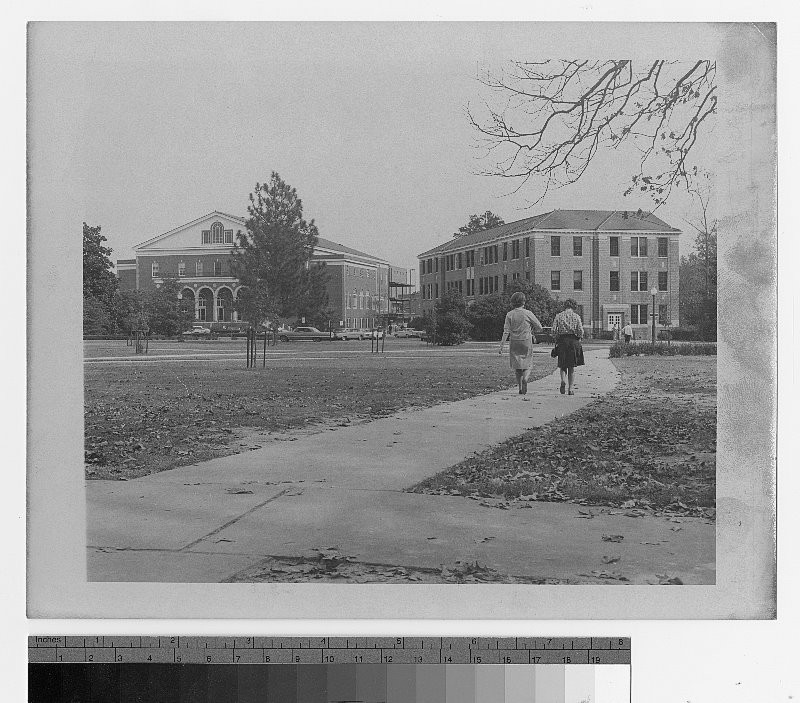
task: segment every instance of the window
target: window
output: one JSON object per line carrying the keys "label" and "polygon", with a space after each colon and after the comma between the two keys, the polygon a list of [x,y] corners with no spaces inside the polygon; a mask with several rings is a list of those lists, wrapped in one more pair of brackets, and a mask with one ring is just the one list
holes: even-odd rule
{"label": "window", "polygon": [[658,291],[668,291],[668,272],[664,271],[658,271]]}
{"label": "window", "polygon": [[525,277],[527,281],[530,281],[531,276],[531,272],[530,271],[526,271],[525,273]]}
{"label": "window", "polygon": [[471,250],[466,252],[465,253],[466,263],[466,267],[475,267],[475,250]]}
{"label": "window", "polygon": [[642,291],[647,292],[647,271],[631,271],[631,291]]}
{"label": "window", "polygon": [[185,277],[186,273],[186,269],[185,262],[181,261],[178,265],[178,276],[181,277]]}
{"label": "window", "polygon": [[526,258],[530,256],[530,237],[526,237],[524,241],[525,241],[525,256]]}
{"label": "window", "polygon": [[155,278],[159,276],[159,262],[153,262],[151,266],[151,275],[154,279]]}
{"label": "window", "polygon": [[210,244],[211,242],[211,234],[210,230],[203,230],[202,233],[202,244]]}
{"label": "window", "polygon": [[659,325],[668,325],[669,323],[667,308],[667,304],[660,304],[658,310],[659,308],[658,318],[659,316]]}
{"label": "window", "polygon": [[466,282],[466,287],[467,293],[466,291],[467,296],[475,296],[475,283],[474,279],[468,279]]}
{"label": "window", "polygon": [[647,237],[631,237],[631,257],[647,257]]}
{"label": "window", "polygon": [[561,251],[560,244],[560,236],[551,236],[551,256],[560,256]]}
{"label": "window", "polygon": [[214,265],[214,276],[221,276],[222,274],[222,262],[219,260],[215,260]]}
{"label": "window", "polygon": [[610,291],[620,291],[620,280],[619,271],[609,271],[610,277],[609,283],[610,285]]}
{"label": "window", "polygon": [[610,239],[610,256],[615,257],[619,256],[619,236],[611,236]]}
{"label": "window", "polygon": [[494,277],[494,285],[493,289],[494,291],[498,291],[499,290],[498,283],[498,277],[496,274]]}
{"label": "window", "polygon": [[631,324],[648,324],[648,304],[631,304]]}
{"label": "window", "polygon": [[224,233],[224,243],[231,244],[233,243],[233,230],[225,230]]}
{"label": "window", "polygon": [[520,258],[520,240],[512,240],[512,253],[511,257],[513,261]]}
{"label": "window", "polygon": [[512,281],[516,281],[519,280],[520,275],[519,272],[514,272],[512,275]]}
{"label": "window", "polygon": [[198,260],[196,263],[196,276],[200,277],[203,276],[203,262]]}
{"label": "window", "polygon": [[211,227],[211,244],[219,244],[223,243],[224,239],[224,230],[223,226],[221,222],[214,222]]}
{"label": "window", "polygon": [[437,282],[434,286],[434,296],[437,300],[439,297],[439,285]]}
{"label": "window", "polygon": [[561,286],[561,282],[560,271],[551,271],[551,290],[560,290]]}
{"label": "window", "polygon": [[503,290],[504,292],[507,290],[508,284],[508,278],[506,274],[503,274]]}
{"label": "window", "polygon": [[658,257],[663,258],[668,257],[668,237],[659,237],[657,241],[658,243]]}
{"label": "window", "polygon": [[[434,260],[434,271],[438,273],[439,269],[439,257],[436,257]],[[435,297],[438,297],[438,293],[437,296]]]}
{"label": "window", "polygon": [[573,290],[583,290],[583,283],[582,270],[575,270],[573,273]]}
{"label": "window", "polygon": [[498,245],[495,245],[491,248],[493,248],[493,262],[496,263],[499,261],[498,254]]}
{"label": "window", "polygon": [[463,257],[462,259],[463,255],[462,253],[458,253],[457,256],[457,267],[458,269],[462,269]]}
{"label": "window", "polygon": [[508,259],[508,242],[504,242],[503,245],[503,261],[507,261]]}
{"label": "window", "polygon": [[573,256],[582,256],[582,237],[578,236],[573,236]]}

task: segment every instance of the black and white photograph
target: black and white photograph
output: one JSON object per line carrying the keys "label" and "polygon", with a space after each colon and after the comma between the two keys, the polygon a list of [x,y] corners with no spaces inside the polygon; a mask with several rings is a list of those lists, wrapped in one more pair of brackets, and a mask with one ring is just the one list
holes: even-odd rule
{"label": "black and white photograph", "polygon": [[[32,395],[29,473],[32,537],[48,554],[30,577],[50,594],[47,559],[68,560],[89,601],[77,613],[178,613],[186,603],[152,598],[153,588],[181,584],[211,595],[243,583],[265,595],[251,613],[273,613],[300,583],[351,613],[393,612],[390,598],[374,603],[369,589],[400,585],[397,615],[465,614],[488,593],[493,616],[561,615],[562,598],[582,598],[584,617],[774,617],[775,274],[775,25],[530,23],[41,23],[29,25],[29,216]],[[70,525],[48,519],[49,497],[67,502]],[[55,215],[48,194],[57,186],[68,207]],[[51,540],[60,534],[81,544],[61,552]]]}

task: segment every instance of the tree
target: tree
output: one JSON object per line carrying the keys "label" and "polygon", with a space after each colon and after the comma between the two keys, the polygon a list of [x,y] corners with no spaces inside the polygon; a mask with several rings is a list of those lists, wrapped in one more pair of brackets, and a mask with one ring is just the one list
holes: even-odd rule
{"label": "tree", "polygon": [[561,309],[560,304],[553,298],[548,290],[538,284],[532,284],[527,281],[512,281],[502,294],[496,293],[479,298],[467,309],[467,318],[471,326],[470,333],[474,339],[487,341],[500,339],[503,331],[505,316],[511,308],[511,297],[514,292],[520,291],[524,293],[526,297],[525,307],[533,312],[544,326],[550,326],[554,317]]}
{"label": "tree", "polygon": [[168,336],[174,336],[180,334],[191,326],[193,319],[193,311],[188,311],[179,298],[182,284],[174,279],[166,279],[161,285],[146,294],[144,300],[145,319],[151,333]]}
{"label": "tree", "polygon": [[83,335],[105,335],[109,333],[111,328],[111,319],[107,305],[102,301],[92,296],[83,296]]}
{"label": "tree", "polygon": [[108,240],[101,234],[101,226],[92,227],[83,222],[83,296],[95,298],[102,303],[109,303],[118,285],[117,279],[113,272],[113,264],[109,257],[112,252],[111,248],[102,245]]}
{"label": "tree", "polygon": [[462,295],[454,291],[448,291],[435,303],[433,315],[426,315],[426,331],[431,339],[435,339],[436,345],[448,346],[460,344],[466,340],[469,328],[469,323],[466,317],[466,303]]}
{"label": "tree", "polygon": [[274,171],[268,184],[256,184],[255,192],[251,193],[245,232],[239,231],[232,253],[232,265],[234,273],[243,284],[254,291],[251,302],[259,301],[259,308],[266,317],[290,317],[298,314],[301,303],[310,300],[318,284],[317,275],[309,272],[309,262],[318,240],[318,231],[313,221],[307,222],[303,217],[302,203],[295,189],[283,181]]}
{"label": "tree", "polygon": [[484,341],[499,340],[502,335],[505,316],[509,309],[507,302],[501,294],[494,293],[478,298],[466,311],[466,316],[470,326],[470,335],[477,340]]}
{"label": "tree", "polygon": [[549,290],[540,285],[526,281],[518,280],[510,283],[503,296],[507,299],[507,309],[510,309],[510,298],[513,293],[519,291],[523,292],[526,297],[525,307],[535,314],[543,326],[550,326],[556,314],[562,310],[562,304],[553,298]]}
{"label": "tree", "polygon": [[138,327],[142,319],[144,306],[144,298],[141,292],[137,290],[117,290],[114,294],[110,308],[112,332],[120,332],[125,334],[129,334]]}
{"label": "tree", "polygon": [[328,277],[329,273],[325,264],[311,266],[308,270],[303,272],[302,294],[297,304],[297,314],[300,318],[305,317],[308,324],[316,326],[321,329],[326,329],[333,313],[329,306],[329,297],[327,291]]}
{"label": "tree", "polygon": [[459,230],[453,234],[454,238],[459,238],[466,235],[491,229],[506,224],[502,218],[487,210],[483,215],[474,214],[470,216],[467,224],[459,228]]}
{"label": "tree", "polygon": [[710,175],[703,172],[704,181],[689,191],[696,205],[696,217],[685,221],[695,230],[695,251],[686,256],[682,257],[680,267],[680,290],[679,301],[681,324],[698,327],[701,339],[709,340],[716,339],[717,313],[717,235],[718,221],[710,213],[711,192]]}
{"label": "tree", "polygon": [[488,74],[480,81],[498,97],[495,107],[487,103],[481,113],[468,108],[468,117],[494,164],[482,173],[508,178],[517,183],[515,192],[530,182],[536,204],[552,189],[577,182],[601,148],[618,148],[626,143],[640,151],[639,167],[624,195],[637,191],[648,194],[657,206],[666,201],[677,183],[689,184],[698,171],[689,162],[689,157],[701,134],[709,129],[717,106],[716,63],[707,59],[694,62],[656,60],[644,62],[628,60],[548,60],[540,62],[514,61],[497,75]]}

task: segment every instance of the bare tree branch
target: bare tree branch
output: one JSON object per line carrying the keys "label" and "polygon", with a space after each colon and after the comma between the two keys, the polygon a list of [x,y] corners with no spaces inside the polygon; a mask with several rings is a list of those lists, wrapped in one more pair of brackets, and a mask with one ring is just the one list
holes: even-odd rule
{"label": "bare tree branch", "polygon": [[702,59],[693,63],[657,60],[640,66],[629,60],[551,60],[539,62],[514,61],[497,76],[488,72],[479,80],[497,99],[486,103],[475,113],[468,105],[466,114],[491,165],[480,173],[518,181],[514,192],[531,185],[535,204],[552,188],[564,187],[580,179],[599,150],[624,144],[635,145],[641,155],[638,173],[634,173],[625,196],[636,190],[650,194],[657,208],[667,200],[676,185],[683,184],[688,188],[697,171],[687,160],[702,130],[708,129],[708,118],[716,112],[716,63]]}

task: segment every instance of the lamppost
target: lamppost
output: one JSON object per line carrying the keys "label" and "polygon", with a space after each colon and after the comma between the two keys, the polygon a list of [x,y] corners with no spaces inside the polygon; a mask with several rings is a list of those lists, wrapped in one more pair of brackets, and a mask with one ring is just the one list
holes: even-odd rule
{"label": "lamppost", "polygon": [[652,298],[652,335],[651,346],[654,347],[655,345],[656,331],[655,332],[656,324],[656,296],[658,292],[657,288],[653,286],[650,291]]}

